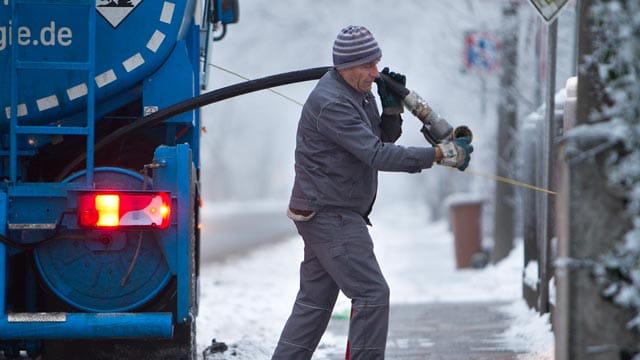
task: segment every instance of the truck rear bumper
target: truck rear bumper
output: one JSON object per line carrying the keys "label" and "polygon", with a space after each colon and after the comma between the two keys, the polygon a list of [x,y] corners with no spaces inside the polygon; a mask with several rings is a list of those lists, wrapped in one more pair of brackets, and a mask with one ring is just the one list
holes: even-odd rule
{"label": "truck rear bumper", "polygon": [[0,339],[6,340],[21,339],[83,339],[114,338],[171,338],[173,333],[172,313],[13,313],[0,317]]}

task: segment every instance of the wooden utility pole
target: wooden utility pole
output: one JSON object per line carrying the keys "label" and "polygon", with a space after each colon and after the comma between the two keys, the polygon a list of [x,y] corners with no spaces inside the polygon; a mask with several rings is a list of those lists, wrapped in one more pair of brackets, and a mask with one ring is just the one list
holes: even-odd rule
{"label": "wooden utility pole", "polygon": [[[498,122],[496,175],[509,178],[513,177],[515,158],[515,141],[517,114],[517,100],[514,87],[517,79],[518,12],[519,1],[510,1],[504,5],[502,12],[503,16],[502,39],[502,56],[501,61],[502,71],[500,81],[500,97],[498,105]],[[495,198],[494,246],[491,258],[492,262],[497,262],[508,256],[513,247],[515,210],[514,187],[499,181],[496,185]]]}

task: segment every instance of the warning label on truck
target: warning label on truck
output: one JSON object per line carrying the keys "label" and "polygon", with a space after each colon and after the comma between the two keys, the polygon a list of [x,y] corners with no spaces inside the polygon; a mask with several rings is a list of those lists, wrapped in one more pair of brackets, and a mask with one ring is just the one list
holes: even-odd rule
{"label": "warning label on truck", "polygon": [[112,27],[116,28],[143,0],[97,0],[96,7],[97,11],[110,23]]}

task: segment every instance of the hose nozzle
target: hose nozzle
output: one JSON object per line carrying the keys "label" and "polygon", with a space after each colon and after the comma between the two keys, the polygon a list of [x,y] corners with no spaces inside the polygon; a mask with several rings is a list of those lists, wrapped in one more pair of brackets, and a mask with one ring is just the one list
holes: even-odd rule
{"label": "hose nozzle", "polygon": [[453,132],[453,139],[464,137],[468,137],[469,138],[469,142],[471,143],[473,139],[473,134],[469,127],[462,125],[464,126],[459,126],[454,129]]}

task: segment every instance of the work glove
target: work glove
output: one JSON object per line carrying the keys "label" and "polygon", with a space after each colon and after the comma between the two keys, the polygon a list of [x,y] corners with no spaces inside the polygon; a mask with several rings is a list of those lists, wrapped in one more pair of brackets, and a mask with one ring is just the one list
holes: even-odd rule
{"label": "work glove", "polygon": [[470,143],[470,138],[465,136],[448,141],[435,145],[439,147],[443,155],[443,159],[437,163],[439,164],[456,168],[463,172],[466,169],[470,161],[470,155],[473,151],[473,147]]}
{"label": "work glove", "polygon": [[[390,91],[386,86],[382,77],[378,77],[375,81],[377,85],[377,91],[380,97],[383,111],[383,114],[396,115],[402,113],[404,110],[401,98],[397,95]],[[406,83],[406,77],[400,73],[390,72],[388,67],[385,67],[381,73],[387,75],[397,82],[402,84],[404,86]]]}

